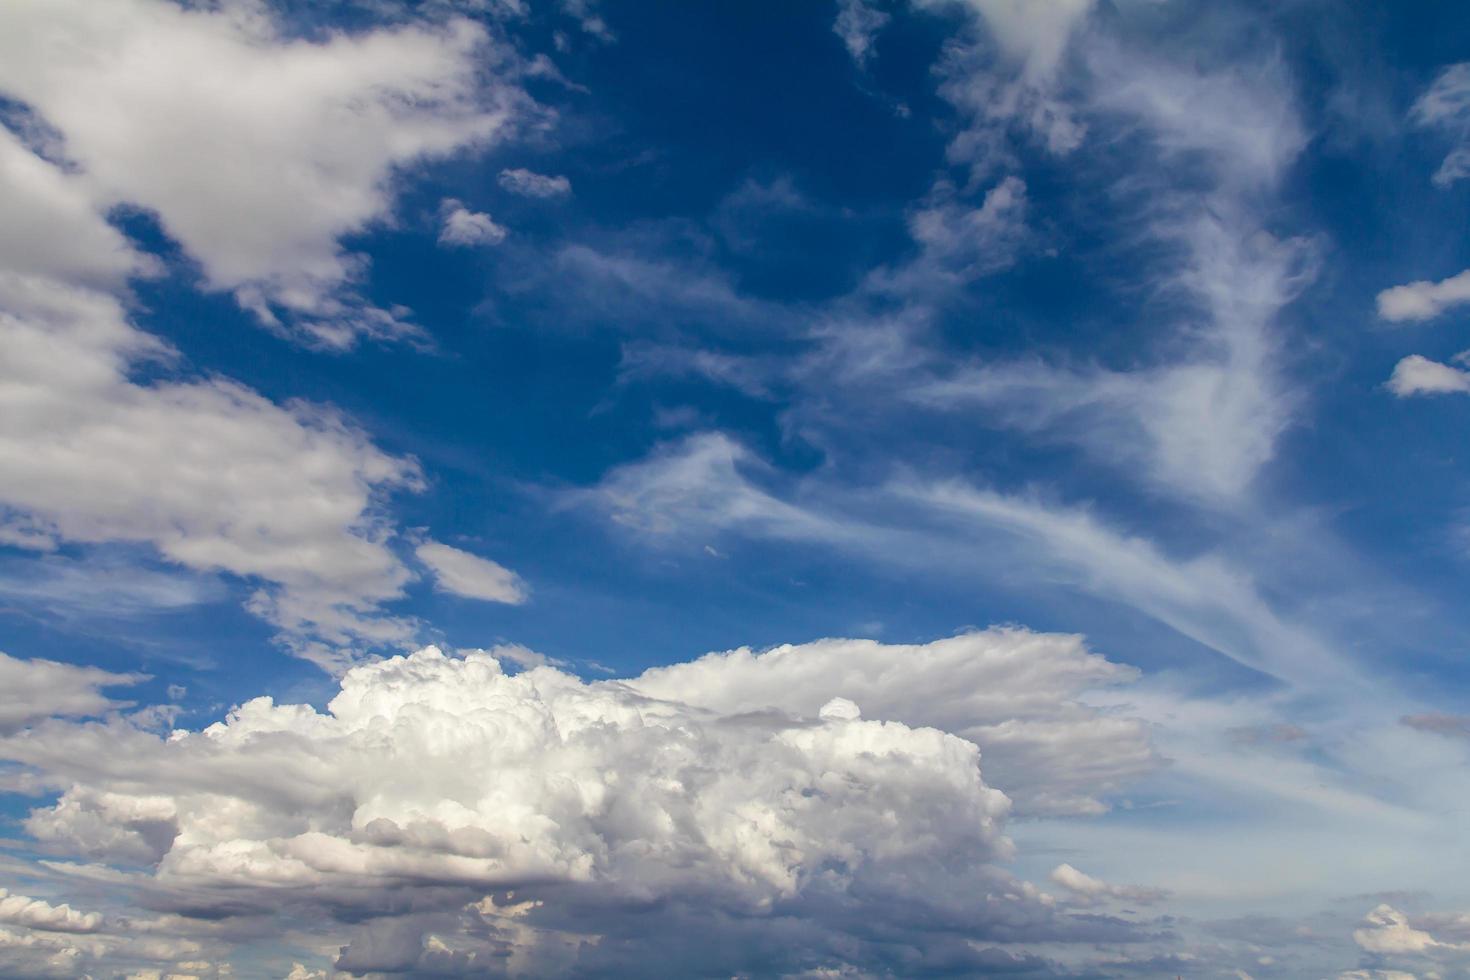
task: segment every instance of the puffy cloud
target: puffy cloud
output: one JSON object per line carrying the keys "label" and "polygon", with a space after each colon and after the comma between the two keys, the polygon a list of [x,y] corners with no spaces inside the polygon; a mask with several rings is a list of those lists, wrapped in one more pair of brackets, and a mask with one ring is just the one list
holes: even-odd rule
{"label": "puffy cloud", "polygon": [[[25,0],[0,10],[0,91],[25,103],[61,133],[64,149],[98,208],[127,203],[153,210],[166,230],[200,263],[210,287],[232,292],[268,326],[300,329],[313,343],[343,348],[363,334],[392,336],[411,330],[394,312],[374,308],[352,291],[365,260],[344,251],[338,240],[390,215],[392,176],[398,168],[506,134],[527,101],[512,83],[480,79],[487,61],[505,76],[507,55],[494,47],[480,27],[459,20],[440,28],[409,26],[330,36],[319,42],[284,37],[263,5],[184,6],[162,0],[126,0],[100,5],[78,0]],[[68,241],[53,230],[42,241]]]}
{"label": "puffy cloud", "polygon": [[1420,355],[1408,355],[1398,362],[1386,385],[1393,394],[1401,398],[1419,395],[1461,394],[1470,393],[1470,372],[1450,365],[1428,359]]}
{"label": "puffy cloud", "polygon": [[508,168],[500,171],[497,179],[500,186],[510,192],[521,196],[546,199],[571,194],[571,185],[569,179],[561,175],[545,175],[522,168]]}
{"label": "puffy cloud", "polygon": [[83,178],[66,172],[26,147],[11,131],[0,126],[0,229],[0,268],[23,274],[55,276],[76,281],[89,281],[106,285],[120,281],[127,275],[148,271],[152,263],[134,251],[125,238],[98,214]]}
{"label": "puffy cloud", "polygon": [[1453,308],[1470,302],[1470,269],[1438,282],[1419,281],[1386,289],[1377,295],[1378,317],[1391,322],[1416,321],[1432,319]]}
{"label": "puffy cloud", "polygon": [[464,247],[487,245],[497,245],[504,241],[508,234],[507,230],[493,220],[489,214],[469,211],[457,200],[447,199],[441,208],[441,229],[438,240],[441,245]]}
{"label": "puffy cloud", "polygon": [[1419,126],[1440,129],[1457,142],[1433,176],[1434,183],[1440,186],[1447,186],[1462,178],[1470,177],[1470,61],[1449,66],[1441,71],[1432,84],[1412,106],[1410,117]]}
{"label": "puffy cloud", "polygon": [[[654,668],[628,683],[633,689],[658,698],[672,697],[728,714],[776,710],[804,716],[819,714],[829,693],[856,705],[864,714],[957,733],[980,746],[988,778],[1004,788],[1021,813],[1097,813],[1106,808],[1102,798],[1158,766],[1143,726],[1137,720],[1101,712],[1079,701],[1084,692],[1129,682],[1136,673],[1088,651],[1079,637],[994,628],[920,645],[887,645],[868,640],[826,640],[800,645],[784,645],[759,653],[744,648],[669,667]],[[825,703],[825,710],[843,711],[841,704]]]}
{"label": "puffy cloud", "polygon": [[81,667],[44,660],[21,660],[0,652],[0,733],[8,733],[51,716],[92,716],[126,706],[129,702],[116,702],[102,693],[102,688],[135,684],[143,679],[140,675],[112,673],[95,667]]}
{"label": "puffy cloud", "polygon": [[495,562],[435,541],[426,541],[416,546],[415,555],[434,575],[437,585],[441,590],[465,597],[511,604],[523,604],[529,596],[528,589],[516,573]]}
{"label": "puffy cloud", "polygon": [[83,913],[73,909],[67,904],[53,905],[41,900],[11,893],[0,887],[0,922],[59,933],[85,933],[94,931],[102,924],[102,915],[95,913]]}
{"label": "puffy cloud", "polygon": [[1354,931],[1353,938],[1358,945],[1369,952],[1385,954],[1422,953],[1443,945],[1427,932],[1413,928],[1403,913],[1386,904],[1380,904],[1365,916],[1365,926]]}
{"label": "puffy cloud", "polygon": [[387,493],[420,485],[416,463],[387,455],[330,409],[300,402],[281,406],[227,379],[133,381],[134,366],[174,356],[163,343],[131,326],[119,301],[104,293],[0,272],[0,400],[0,503],[28,516],[53,536],[85,543],[127,542],[149,544],[169,561],[204,572],[224,572],[264,583],[250,605],[290,634],[331,644],[400,642],[410,634],[407,625],[379,615],[378,603],[398,597],[411,574],[387,543],[393,531],[377,506]]}
{"label": "puffy cloud", "polygon": [[[774,930],[811,929],[814,945],[776,943],[773,957],[864,958],[924,922],[923,948],[983,938],[1128,937],[1124,925],[1059,917],[1038,892],[999,869],[1013,851],[1001,828],[1010,801],[982,780],[976,745],[937,728],[893,720],[890,710],[973,719],[959,699],[922,699],[959,686],[940,669],[1008,642],[1000,635],[946,642],[914,681],[861,707],[854,702],[885,687],[878,673],[823,676],[839,649],[804,664],[800,649],[722,655],[627,682],[586,682],[546,666],[508,676],[486,652],[451,658],[433,648],[352,669],[325,710],[256,698],[205,730],[158,737],[117,718],[105,724],[48,723],[0,743],[0,755],[30,768],[42,783],[69,787],[57,803],[33,810],[26,829],[51,849],[152,869],[103,876],[147,907],[208,919],[284,914],[332,928],[323,918],[398,915],[352,940],[337,965],[361,971],[453,954],[473,965],[474,938],[556,955],[568,930],[595,933],[588,956],[620,956],[644,946],[643,922],[702,921],[705,939],[746,922]],[[1108,675],[1109,665],[1059,637],[1065,671]],[[1010,691],[1023,719],[1046,716],[1044,692],[1027,697],[1020,679]],[[1015,653],[991,675],[1031,674],[1045,691],[1048,672]],[[745,707],[771,701],[760,692],[797,689],[800,713]],[[926,649],[891,650],[882,675],[897,679]],[[998,713],[1007,696],[991,692],[971,700]],[[884,652],[848,648],[871,667]]]}

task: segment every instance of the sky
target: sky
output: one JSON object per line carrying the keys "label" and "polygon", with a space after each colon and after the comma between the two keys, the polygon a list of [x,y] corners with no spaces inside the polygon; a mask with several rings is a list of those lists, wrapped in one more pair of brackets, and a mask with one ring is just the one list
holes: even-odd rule
{"label": "sky", "polygon": [[1470,614],[1463,600],[1470,548],[1470,105],[1470,8],[1448,0],[822,0],[712,4],[585,0],[7,0],[0,26],[0,977],[1014,977],[1441,978],[1470,975]]}

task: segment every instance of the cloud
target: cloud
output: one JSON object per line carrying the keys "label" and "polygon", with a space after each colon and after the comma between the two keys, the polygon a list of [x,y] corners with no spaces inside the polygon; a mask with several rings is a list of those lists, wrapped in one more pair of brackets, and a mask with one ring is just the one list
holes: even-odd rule
{"label": "cloud", "polygon": [[832,640],[781,646],[759,653],[744,648],[669,667],[654,668],[627,683],[635,690],[654,697],[673,697],[728,714],[775,710],[806,716],[819,714],[828,693],[835,693],[871,717],[888,718],[958,733],[981,747],[986,773],[1011,796],[1021,814],[1085,814],[1105,811],[1105,797],[1158,766],[1144,729],[1135,719],[1099,712],[1080,701],[1085,692],[1127,683],[1137,674],[1088,651],[1079,637],[1036,633],[1019,629],[994,629],[916,645],[887,645],[867,640]]}
{"label": "cloud", "polygon": [[[135,872],[56,863],[124,902],[163,913],[180,928],[266,928],[280,940],[283,921],[318,948],[340,945],[339,969],[481,972],[498,957],[514,956],[521,972],[614,971],[624,960],[664,949],[667,962],[738,964],[765,973],[821,967],[915,971],[939,954],[980,971],[984,942],[1131,940],[1136,928],[1122,921],[1059,914],[1040,892],[1000,868],[1014,850],[1001,831],[1010,801],[984,781],[975,744],[939,729],[881,717],[884,706],[843,699],[885,689],[875,676],[865,689],[819,669],[840,657],[831,650],[793,674],[799,647],[763,656],[721,655],[631,682],[587,682],[542,665],[508,676],[486,652],[454,657],[431,648],[350,670],[325,710],[258,697],[204,730],[160,737],[116,717],[103,725],[48,721],[23,738],[0,739],[0,754],[66,792],[32,811],[25,828],[51,850],[139,867]],[[1048,700],[1046,672],[1007,643],[1045,651],[1044,636],[984,634],[939,645],[984,660],[994,646],[1024,713]],[[914,710],[966,714],[943,667],[963,659],[944,651],[900,695]],[[783,691],[815,706],[811,713],[740,707],[721,680],[745,678],[747,692]],[[896,678],[926,648],[850,649]],[[1106,675],[1108,665],[1059,637],[1060,670]],[[1007,698],[975,695],[999,713]],[[1039,692],[1027,693],[1025,676],[1041,677]],[[759,947],[764,968],[741,959]],[[772,941],[749,945],[752,929]]]}
{"label": "cloud", "polygon": [[120,283],[126,276],[152,271],[153,262],[135,251],[125,238],[101,217],[91,200],[86,182],[33,152],[9,130],[0,126],[0,226],[6,230],[0,237],[0,268],[23,274],[52,276],[104,285]]}
{"label": "cloud", "polygon": [[1444,363],[1434,361],[1419,355],[1408,355],[1398,362],[1386,386],[1396,396],[1402,398],[1420,395],[1462,394],[1470,393],[1470,372]]}
{"label": "cloud", "polygon": [[495,222],[489,214],[469,211],[458,200],[446,199],[441,206],[442,225],[438,240],[439,244],[454,247],[492,246],[502,243],[508,235],[508,230]]}
{"label": "cloud", "polygon": [[17,925],[51,932],[68,933],[85,933],[95,931],[102,923],[102,916],[96,913],[84,913],[76,911],[66,904],[52,905],[44,901],[12,893],[0,887],[0,923]]}
{"label": "cloud", "polygon": [[909,234],[921,250],[915,259],[894,269],[880,268],[869,274],[864,287],[877,292],[907,294],[915,298],[932,299],[935,292],[953,286],[960,286],[1013,265],[1026,237],[1027,191],[1023,180],[1009,175],[987,190],[978,208],[961,202],[952,186],[942,182],[933,187],[926,201],[912,211],[908,218]]}
{"label": "cloud", "polygon": [[1093,6],[1092,0],[1061,0],[1040,4],[1017,0],[913,0],[916,9],[961,10],[971,17],[1001,57],[997,60],[984,43],[953,41],[939,69],[944,79],[940,93],[970,118],[968,128],[950,143],[950,159],[970,164],[977,174],[1004,164],[1012,156],[1004,141],[1007,128],[1019,124],[1056,155],[1065,155],[1080,146],[1087,128],[1077,120],[1074,108],[1060,93],[1065,56],[1073,38],[1085,24]]}
{"label": "cloud", "polygon": [[1149,194],[1137,230],[1172,253],[1164,268],[1147,276],[1147,289],[1173,302],[1167,357],[1148,359],[1129,369],[1023,360],[944,367],[909,388],[910,399],[941,409],[985,408],[998,423],[1080,446],[1101,463],[1144,474],[1153,487],[1210,507],[1229,507],[1246,496],[1294,418],[1297,400],[1283,378],[1285,363],[1275,321],[1313,278],[1316,254],[1309,240],[1276,238],[1262,227],[1263,205],[1307,140],[1280,60],[1206,73],[1160,60],[1158,56],[1101,42],[1088,46],[1089,109],[1101,120],[1140,133],[1161,160],[1194,160],[1211,179],[1206,187],[1179,188],[1169,179],[1155,181],[1133,167],[1117,180],[1119,192]]}
{"label": "cloud", "polygon": [[416,547],[415,556],[430,569],[440,590],[468,598],[518,605],[528,601],[529,590],[517,574],[495,562],[435,541],[425,541]]}
{"label": "cloud", "polygon": [[508,59],[478,26],[459,19],[441,28],[407,25],[308,41],[286,37],[262,6],[188,7],[160,0],[126,0],[100,5],[78,0],[23,0],[0,11],[0,90],[30,107],[61,134],[63,148],[98,209],[124,204],[146,208],[201,266],[208,287],[232,293],[265,324],[327,347],[346,348],[362,336],[399,336],[414,331],[396,312],[375,308],[354,291],[366,260],[343,249],[339,239],[390,218],[393,175],[416,162],[505,137],[530,104],[510,79]]}
{"label": "cloud", "polygon": [[1442,70],[1431,85],[1411,107],[1410,120],[1422,127],[1440,129],[1457,142],[1431,179],[1437,186],[1446,187],[1458,180],[1470,176],[1470,61],[1449,66]]}
{"label": "cloud", "polygon": [[1080,903],[1090,905],[1109,900],[1142,904],[1149,904],[1160,900],[1168,894],[1161,889],[1113,885],[1079,871],[1069,864],[1064,863],[1053,869],[1049,876],[1050,880],[1064,888]]}
{"label": "cloud", "polygon": [[1060,583],[1134,609],[1253,670],[1320,689],[1362,690],[1363,678],[1324,641],[1274,612],[1250,573],[1211,553],[1175,558],[1147,540],[1114,527],[1085,508],[1053,504],[1034,495],[1005,494],[957,480],[926,480],[907,473],[877,488],[854,490],[817,477],[780,486],[779,473],[729,436],[704,431],[658,447],[643,460],[613,468],[598,485],[566,495],[567,502],[606,513],[615,524],[646,536],[651,544],[691,542],[716,531],[816,544],[862,557],[875,568],[942,576],[959,570],[1010,582],[1020,575],[1053,586]]}
{"label": "cloud", "polygon": [[1448,310],[1470,302],[1470,269],[1438,282],[1419,281],[1386,289],[1377,295],[1377,307],[1379,317],[1390,322],[1419,321],[1436,318]]}
{"label": "cloud", "polygon": [[26,515],[52,536],[80,543],[135,543],[151,545],[166,560],[200,572],[224,572],[261,583],[250,607],[299,641],[298,650],[322,657],[325,645],[401,643],[411,634],[408,624],[380,615],[379,604],[399,596],[411,575],[388,543],[394,529],[378,508],[387,493],[418,488],[421,478],[415,461],[386,455],[330,408],[299,402],[281,406],[227,379],[133,381],[134,367],[175,357],[165,344],[131,326],[120,303],[108,294],[0,272],[0,339],[7,350],[0,371],[8,406],[0,419],[0,503]]}
{"label": "cloud", "polygon": [[500,186],[509,192],[527,197],[546,199],[571,194],[571,185],[569,179],[560,175],[543,175],[524,168],[508,168],[500,171],[497,180]]}
{"label": "cloud", "polygon": [[95,716],[128,706],[132,703],[115,701],[102,693],[103,688],[133,685],[144,679],[142,675],[113,673],[94,667],[81,667],[44,660],[21,660],[0,652],[0,734],[12,733],[33,723],[53,716],[68,717]]}
{"label": "cloud", "polygon": [[842,41],[853,61],[860,67],[864,67],[872,53],[876,37],[891,19],[889,14],[863,0],[838,0],[838,14],[833,25],[833,31]]}
{"label": "cloud", "polygon": [[1353,938],[1358,945],[1369,952],[1385,954],[1422,953],[1443,945],[1428,933],[1410,926],[1407,917],[1401,912],[1386,904],[1380,904],[1365,916],[1365,926],[1354,931]]}

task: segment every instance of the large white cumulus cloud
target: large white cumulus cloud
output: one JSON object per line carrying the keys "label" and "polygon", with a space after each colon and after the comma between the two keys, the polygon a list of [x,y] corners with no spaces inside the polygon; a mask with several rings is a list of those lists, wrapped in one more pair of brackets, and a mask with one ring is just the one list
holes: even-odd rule
{"label": "large white cumulus cloud", "polygon": [[1094,813],[1106,809],[1102,797],[1157,765],[1141,721],[1103,713],[1079,701],[1084,692],[1133,680],[1137,672],[1087,651],[1081,637],[1035,633],[1022,629],[994,629],[919,645],[887,645],[867,640],[826,640],[804,645],[784,645],[759,654],[748,649],[708,655],[698,661],[650,670],[630,684],[638,691],[660,697],[674,697],[727,713],[773,709],[806,716],[816,714],[824,697],[835,694],[855,701],[866,713],[957,733],[981,746],[989,774],[1005,774],[999,782],[1025,813]]}
{"label": "large white cumulus cloud", "polygon": [[[497,950],[546,971],[562,960],[612,964],[646,942],[643,930],[692,917],[725,941],[753,927],[802,931],[779,946],[786,967],[935,954],[985,960],[984,940],[1126,935],[1128,926],[1065,917],[1044,894],[1002,870],[1013,849],[1001,829],[1011,801],[983,779],[978,746],[944,728],[979,732],[1004,727],[1008,701],[1018,717],[1082,726],[1087,712],[1068,700],[1080,687],[1112,681],[1110,666],[1075,641],[1009,629],[906,648],[842,641],[713,656],[632,680],[587,682],[545,665],[511,675],[487,652],[449,656],[434,647],[350,670],[325,710],[258,697],[201,731],[157,735],[116,716],[102,722],[46,721],[0,742],[1,754],[62,795],[27,818],[26,831],[52,851],[143,870],[108,874],[140,905],[193,918],[257,920],[283,912],[349,939],[338,965],[355,970],[487,969]],[[1102,722],[1091,736],[1103,755],[1121,731]],[[888,916],[897,935],[883,942],[873,933],[878,916]],[[923,920],[932,938],[917,942],[906,919]],[[368,921],[349,936],[341,921]]]}

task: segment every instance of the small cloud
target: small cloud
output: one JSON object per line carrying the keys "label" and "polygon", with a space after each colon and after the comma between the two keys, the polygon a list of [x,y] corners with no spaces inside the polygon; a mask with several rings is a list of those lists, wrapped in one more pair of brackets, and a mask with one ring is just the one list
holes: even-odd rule
{"label": "small cloud", "polygon": [[495,562],[435,541],[425,541],[416,547],[415,555],[433,574],[438,590],[469,598],[518,605],[525,603],[529,596],[529,589],[516,573]]}
{"label": "small cloud", "polygon": [[1470,269],[1438,282],[1421,280],[1383,290],[1376,297],[1378,317],[1389,322],[1421,321],[1435,318],[1453,307],[1470,303]]}
{"label": "small cloud", "polygon": [[439,244],[451,247],[470,247],[501,244],[508,235],[507,229],[494,221],[489,214],[469,211],[458,200],[446,199],[441,206],[442,225],[438,240]]}
{"label": "small cloud", "polygon": [[[1386,386],[1395,396],[1402,398],[1420,395],[1462,394],[1470,393],[1470,372],[1450,365],[1428,359],[1420,355],[1409,355],[1398,362]],[[1469,352],[1457,356],[1457,360],[1463,360]]]}
{"label": "small cloud", "polygon": [[545,199],[570,194],[572,185],[567,177],[559,175],[544,175],[522,168],[501,170],[497,179],[501,187],[510,192],[521,196]]}

